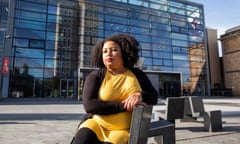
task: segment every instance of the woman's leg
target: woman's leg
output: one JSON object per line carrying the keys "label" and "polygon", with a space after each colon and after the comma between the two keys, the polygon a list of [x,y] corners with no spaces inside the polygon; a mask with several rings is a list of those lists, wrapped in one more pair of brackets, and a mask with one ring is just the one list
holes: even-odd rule
{"label": "woman's leg", "polygon": [[128,130],[114,130],[116,131],[111,131],[108,135],[108,137],[109,141],[113,142],[115,144],[127,144],[128,142],[129,134]]}
{"label": "woman's leg", "polygon": [[83,128],[79,129],[74,138],[71,144],[100,144],[103,143],[99,141],[95,133],[91,130],[87,128]]}

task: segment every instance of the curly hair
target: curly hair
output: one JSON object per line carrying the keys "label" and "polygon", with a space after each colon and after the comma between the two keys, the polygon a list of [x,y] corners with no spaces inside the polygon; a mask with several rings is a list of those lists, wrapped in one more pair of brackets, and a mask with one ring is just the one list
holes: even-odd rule
{"label": "curly hair", "polygon": [[136,64],[138,60],[139,57],[138,52],[140,48],[139,42],[132,36],[127,34],[115,34],[105,39],[98,43],[93,47],[92,56],[92,62],[93,66],[95,66],[99,68],[104,68],[105,66],[103,62],[102,55],[102,50],[104,43],[108,41],[112,41],[116,43],[120,46],[122,54],[124,65],[126,67],[130,69],[133,68],[134,64]]}

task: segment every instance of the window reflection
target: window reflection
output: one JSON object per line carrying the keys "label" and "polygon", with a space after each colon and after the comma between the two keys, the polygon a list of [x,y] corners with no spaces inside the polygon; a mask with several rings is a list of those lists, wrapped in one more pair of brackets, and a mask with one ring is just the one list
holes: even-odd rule
{"label": "window reflection", "polygon": [[176,33],[172,33],[171,35],[173,39],[183,40],[187,41],[188,40],[188,36],[183,34]]}
{"label": "window reflection", "polygon": [[188,60],[188,55],[183,54],[179,54],[175,53],[173,55],[173,59],[176,60]]}
{"label": "window reflection", "polygon": [[54,59],[55,58],[54,53],[54,51],[46,51],[45,56],[45,58],[49,58]]}
{"label": "window reflection", "polygon": [[29,47],[34,48],[39,48],[44,49],[45,47],[45,41],[41,40],[30,39],[29,42]]}
{"label": "window reflection", "polygon": [[46,43],[46,49],[51,49],[52,51],[55,47],[55,41],[53,41],[47,40]]}
{"label": "window reflection", "polygon": [[45,31],[39,31],[35,30],[27,29],[16,28],[15,31],[15,36],[18,37],[26,38],[35,39],[45,39]]}
{"label": "window reflection", "polygon": [[30,11],[41,12],[45,13],[46,11],[46,5],[41,4],[37,3],[33,3],[22,1],[18,1],[16,5],[17,8]]}
{"label": "window reflection", "polygon": [[142,56],[145,57],[152,57],[152,51],[148,51],[144,50],[142,52]]}
{"label": "window reflection", "polygon": [[153,65],[157,65],[155,66],[159,65],[162,65],[162,59],[153,59]]}
{"label": "window reflection", "polygon": [[15,20],[15,26],[21,28],[33,29],[38,30],[45,30],[46,26],[46,24],[42,22],[39,22],[27,20],[16,19],[18,20]]}
{"label": "window reflection", "polygon": [[[158,4],[154,3],[150,3],[150,6],[151,8],[159,10],[159,9],[163,11],[167,11],[168,10],[168,6],[166,5]],[[160,1],[155,1],[158,2]],[[166,3],[167,5],[167,2]]]}
{"label": "window reflection", "polygon": [[45,68],[50,69],[48,68],[52,68],[53,69],[55,65],[54,63],[57,62],[55,59],[46,59],[45,62]]}
{"label": "window reflection", "polygon": [[173,65],[177,67],[184,67],[189,68],[190,64],[189,66],[189,61],[185,60],[173,60]]}
{"label": "window reflection", "polygon": [[132,4],[140,6],[148,7],[148,2],[147,1],[137,0],[131,0],[127,1],[131,4]]}
{"label": "window reflection", "polygon": [[17,18],[26,19],[38,21],[46,21],[46,14],[42,13],[32,12],[24,11],[16,10],[16,16]]}
{"label": "window reflection", "polygon": [[106,11],[106,13],[108,13],[112,15],[120,16],[124,16],[128,15],[128,11],[127,10],[123,10],[115,8],[113,8],[110,7],[105,9]]}
{"label": "window reflection", "polygon": [[55,69],[49,68],[45,68],[44,71],[44,77],[47,78],[51,78],[55,76],[54,71],[57,71]]}
{"label": "window reflection", "polygon": [[154,21],[151,26],[153,29],[162,30],[166,31],[170,31],[170,26],[165,24],[158,23],[154,23]]}
{"label": "window reflection", "polygon": [[166,66],[172,66],[173,64],[172,65],[172,60],[166,59],[163,60],[163,65]]}
{"label": "window reflection", "polygon": [[[174,67],[174,71],[181,71],[185,74],[190,74],[190,69],[189,68],[181,67]],[[189,75],[185,75],[187,76],[186,79],[189,83]]]}
{"label": "window reflection", "polygon": [[171,13],[175,13],[181,15],[185,15],[185,10],[177,8],[170,7],[169,10]]}
{"label": "window reflection", "polygon": [[29,65],[28,66],[28,67],[43,68],[44,65],[43,60],[44,59],[30,58],[20,57],[16,57],[14,61],[16,67],[21,67],[25,64]]}
{"label": "window reflection", "polygon": [[172,41],[172,45],[178,46],[187,47],[188,45],[188,41],[176,40],[173,39]]}
{"label": "window reflection", "polygon": [[56,14],[57,10],[57,7],[50,5],[48,7],[48,13],[51,14]]}
{"label": "window reflection", "polygon": [[174,46],[173,48],[173,52],[177,53],[181,53],[181,47]]}
{"label": "window reflection", "polygon": [[42,78],[43,76],[43,69],[29,68],[28,70],[28,74],[37,78]]}
{"label": "window reflection", "polygon": [[20,57],[33,58],[44,58],[44,50],[36,49],[31,49],[17,48],[15,54],[16,57]]}
{"label": "window reflection", "polygon": [[57,17],[58,16],[49,14],[48,17],[47,21],[50,22],[55,23],[56,25],[56,21]]}
{"label": "window reflection", "polygon": [[144,65],[148,66],[152,66],[152,58],[144,58]]}
{"label": "window reflection", "polygon": [[28,47],[29,43],[28,39],[15,38],[14,41],[14,46],[19,47]]}

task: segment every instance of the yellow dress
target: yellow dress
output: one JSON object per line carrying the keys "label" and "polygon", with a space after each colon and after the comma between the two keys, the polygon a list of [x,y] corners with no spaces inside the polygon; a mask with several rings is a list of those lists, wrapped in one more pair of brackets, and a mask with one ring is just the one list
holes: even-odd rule
{"label": "yellow dress", "polygon": [[[114,144],[127,144],[129,136],[129,131],[131,119],[132,112],[129,112],[125,111],[127,112],[116,113],[118,114],[104,115],[94,115],[92,119],[89,119],[83,123],[80,127],[85,127],[89,128],[95,132],[99,140],[105,142],[110,142]],[[99,92],[99,99],[103,100],[104,101],[109,101],[120,102],[127,98],[130,95],[136,92],[140,92],[141,88],[136,77],[135,76],[130,70],[127,70],[127,71],[121,74],[116,75],[112,75],[109,71],[107,71],[104,79],[101,85]]]}

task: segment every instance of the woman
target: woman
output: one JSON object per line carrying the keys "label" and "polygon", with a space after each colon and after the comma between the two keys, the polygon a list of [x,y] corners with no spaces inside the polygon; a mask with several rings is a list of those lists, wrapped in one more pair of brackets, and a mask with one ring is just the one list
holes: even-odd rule
{"label": "woman", "polygon": [[153,105],[157,103],[157,93],[145,73],[134,67],[139,57],[138,54],[139,42],[133,37],[126,34],[118,34],[109,37],[96,45],[93,52],[93,65],[101,69],[91,72],[87,77],[84,85],[83,94],[83,104],[87,113],[93,115],[82,123],[72,142],[74,144],[127,144],[129,136],[129,132],[132,110],[135,105]]}

